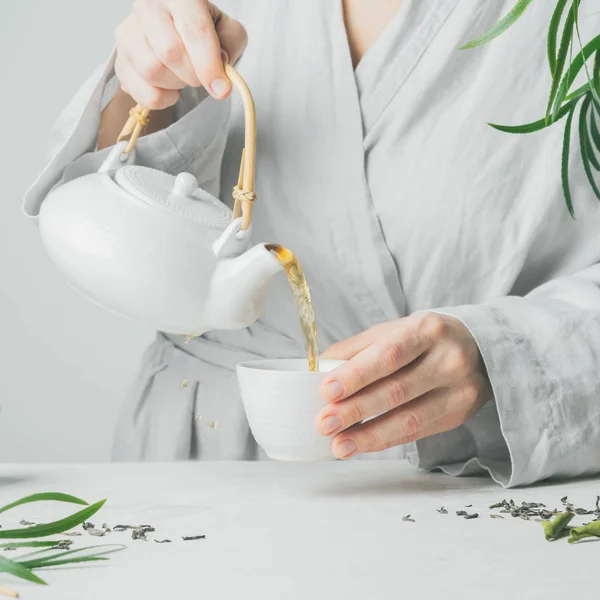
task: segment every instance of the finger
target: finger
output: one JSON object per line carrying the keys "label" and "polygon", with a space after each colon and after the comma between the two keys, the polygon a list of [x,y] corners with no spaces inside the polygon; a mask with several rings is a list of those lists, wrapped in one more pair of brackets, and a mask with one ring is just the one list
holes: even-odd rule
{"label": "finger", "polygon": [[156,10],[142,11],[140,18],[147,36],[148,42],[154,53],[166,68],[176,75],[179,80],[192,87],[199,87],[201,83],[195,72],[182,40],[176,29],[170,13],[162,5]]}
{"label": "finger", "polygon": [[115,63],[115,71],[120,82],[121,88],[128,94],[138,103],[151,110],[161,110],[173,105],[177,102],[179,95],[178,90],[166,90],[152,86],[142,79],[126,56],[118,54]]}
{"label": "finger", "polygon": [[436,361],[429,355],[425,355],[392,375],[377,381],[344,401],[331,404],[323,409],[317,417],[317,430],[323,435],[333,435],[367,419],[392,410],[423,395],[439,386],[437,374]]}
{"label": "finger", "polygon": [[226,53],[226,62],[233,65],[237,62],[243,53],[247,45],[248,39],[247,33],[242,24],[238,21],[221,12],[219,19],[215,21],[215,26],[217,34],[219,38],[222,50]]}
{"label": "finger", "polygon": [[337,435],[333,440],[332,451],[337,458],[347,458],[360,453],[369,453],[381,451],[397,445],[405,444],[428,436],[455,428],[461,424],[462,418],[460,411],[454,411],[453,405],[460,394],[452,388],[437,388],[415,400],[367,422],[353,427]]}
{"label": "finger", "polygon": [[389,327],[389,323],[382,323],[360,333],[341,342],[334,344],[321,354],[321,358],[335,360],[349,360],[377,340]]}
{"label": "finger", "polygon": [[202,84],[212,96],[218,99],[226,98],[231,90],[231,83],[225,73],[221,53],[220,43],[211,16],[205,3],[194,0],[181,1],[170,5],[171,14],[176,28],[184,44],[197,77]]}
{"label": "finger", "polygon": [[120,50],[124,53],[131,64],[141,78],[153,87],[172,90],[181,90],[187,85],[169,69],[164,65],[151,46],[147,38],[142,35],[130,35],[119,35],[118,44]]}
{"label": "finger", "polygon": [[403,320],[387,324],[388,328],[377,340],[349,360],[330,372],[322,385],[322,393],[326,402],[334,402],[342,400],[351,396],[376,381],[392,374],[409,364],[416,359],[431,347],[431,343],[428,338],[418,334],[407,320]]}

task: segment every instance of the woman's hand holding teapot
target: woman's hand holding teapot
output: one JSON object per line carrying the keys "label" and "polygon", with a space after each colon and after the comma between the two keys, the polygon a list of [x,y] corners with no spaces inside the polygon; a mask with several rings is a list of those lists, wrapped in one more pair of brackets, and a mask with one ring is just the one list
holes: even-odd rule
{"label": "woman's hand holding teapot", "polygon": [[187,86],[198,87],[203,86],[215,99],[222,99],[228,96],[231,90],[231,83],[224,71],[223,62],[236,63],[247,45],[247,33],[242,25],[205,0],[135,0],[130,14],[118,27],[116,33],[117,54],[115,68],[122,90],[128,94],[138,103],[152,110],[162,110],[177,103],[180,90]]}

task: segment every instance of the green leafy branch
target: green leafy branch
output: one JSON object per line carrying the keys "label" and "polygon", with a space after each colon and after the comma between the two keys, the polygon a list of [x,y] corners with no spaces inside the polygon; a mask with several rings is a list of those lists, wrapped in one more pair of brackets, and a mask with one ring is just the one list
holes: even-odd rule
{"label": "green leafy branch", "polygon": [[[70,540],[35,540],[33,541],[0,543],[0,547],[11,548],[20,548],[27,547],[44,549],[25,554],[13,560],[0,556],[0,571],[39,584],[46,585],[45,581],[35,574],[32,570],[69,564],[108,560],[103,555],[123,549],[122,545],[106,545],[90,546],[73,550],[69,549],[58,551],[62,544],[70,545]],[[60,520],[16,529],[0,529],[0,540],[7,540],[39,538],[63,533],[83,523],[102,508],[106,500],[102,500],[91,505],[79,498],[65,494],[51,492],[31,495],[0,508],[0,513],[32,502],[53,501],[83,505],[84,508]],[[0,593],[8,594],[16,597],[16,593],[0,586]]]}
{"label": "green leafy branch", "polygon": [[[581,0],[558,0],[548,28],[547,50],[548,62],[552,80],[545,116],[537,121],[523,125],[513,126],[489,124],[499,131],[515,134],[527,134],[536,132],[551,126],[566,117],[561,162],[561,178],[565,201],[570,214],[575,217],[569,178],[569,164],[571,152],[571,133],[576,111],[579,106],[578,136],[582,162],[589,184],[596,198],[600,201],[600,191],[594,171],[600,172],[600,34],[584,45],[579,30],[579,11]],[[522,16],[533,0],[519,0],[509,13],[483,35],[461,47],[461,49],[473,48],[488,43],[502,34]],[[587,83],[572,91],[575,81],[583,69]],[[593,65],[591,73],[588,64],[593,58]]]}

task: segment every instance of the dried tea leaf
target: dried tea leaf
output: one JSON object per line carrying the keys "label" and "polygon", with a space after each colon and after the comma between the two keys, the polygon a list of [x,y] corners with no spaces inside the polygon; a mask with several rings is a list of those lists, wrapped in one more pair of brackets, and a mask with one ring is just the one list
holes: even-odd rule
{"label": "dried tea leaf", "polygon": [[102,524],[102,528],[106,534],[112,531],[110,527],[105,523]]}
{"label": "dried tea leaf", "polygon": [[105,535],[105,531],[97,529],[93,527],[85,529],[90,536],[101,537]]}
{"label": "dried tea leaf", "polygon": [[504,519],[504,517],[500,515],[496,514],[489,514],[490,518],[499,519]]}
{"label": "dried tea leaf", "polygon": [[415,522],[415,520],[411,518],[411,516],[410,514],[403,517],[402,516],[402,521],[409,522]]}
{"label": "dried tea leaf", "polygon": [[443,514],[448,514],[448,512],[446,508],[442,506],[438,509],[437,510],[438,513]]}
{"label": "dried tea leaf", "polygon": [[469,508],[473,506],[472,504],[468,504],[470,505],[465,505],[465,508]]}
{"label": "dried tea leaf", "polygon": [[133,528],[132,526],[126,525],[117,525],[112,528],[112,530],[115,532],[122,532]]}
{"label": "dried tea leaf", "polygon": [[35,522],[31,522],[24,519],[23,518],[20,522],[19,520],[19,524],[23,526],[30,526],[35,525]]}
{"label": "dried tea leaf", "polygon": [[82,528],[85,530],[91,529],[95,528],[95,525],[93,523],[89,522],[83,522],[82,524]]}
{"label": "dried tea leaf", "polygon": [[475,519],[479,517],[479,514],[477,513],[474,513],[470,514],[466,514],[464,517],[464,519],[468,520],[471,519]]}
{"label": "dried tea leaf", "polygon": [[146,533],[143,529],[139,527],[136,527],[132,529],[132,539],[135,540],[146,540]]}
{"label": "dried tea leaf", "polygon": [[183,536],[182,539],[184,541],[190,541],[204,539],[207,537],[204,535],[199,535],[197,536]]}
{"label": "dried tea leaf", "polygon": [[82,534],[82,533],[74,531],[70,531],[72,532],[66,532],[62,534],[67,536],[74,537],[81,536]]}
{"label": "dried tea leaf", "polygon": [[461,511],[456,511],[456,515],[459,516],[463,516],[463,517],[467,515],[468,513],[466,511],[460,510]]}
{"label": "dried tea leaf", "polygon": [[171,543],[171,540],[169,539],[159,540],[155,539],[154,541],[161,544],[164,543]]}

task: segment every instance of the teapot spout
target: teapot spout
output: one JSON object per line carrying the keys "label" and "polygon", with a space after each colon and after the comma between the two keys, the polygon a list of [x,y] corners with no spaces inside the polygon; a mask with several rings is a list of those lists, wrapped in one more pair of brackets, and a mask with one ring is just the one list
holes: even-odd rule
{"label": "teapot spout", "polygon": [[242,329],[252,324],[260,315],[268,289],[268,285],[272,277],[283,269],[282,263],[263,244],[259,244],[235,258],[221,260],[214,275],[207,308],[215,329]]}

